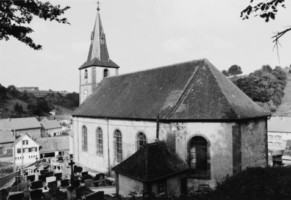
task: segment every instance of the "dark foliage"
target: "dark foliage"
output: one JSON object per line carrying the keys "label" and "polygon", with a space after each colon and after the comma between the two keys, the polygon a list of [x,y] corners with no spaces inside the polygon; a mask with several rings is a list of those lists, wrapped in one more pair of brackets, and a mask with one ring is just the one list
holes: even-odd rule
{"label": "dark foliage", "polygon": [[218,184],[215,190],[205,195],[197,200],[234,200],[274,200],[278,199],[283,200],[291,199],[291,168],[277,167],[269,168],[249,168],[242,172],[229,178],[226,178],[223,182]]}
{"label": "dark foliage", "polygon": [[4,100],[4,99],[8,97],[6,96],[7,94],[7,89],[3,86],[0,84],[0,101]]}
{"label": "dark foliage", "polygon": [[23,114],[23,109],[22,105],[21,105],[17,103],[14,105],[14,111],[19,115]]}
{"label": "dark foliage", "polygon": [[253,100],[259,102],[269,102],[271,99],[276,107],[281,104],[282,97],[285,95],[283,91],[287,83],[287,76],[285,71],[280,67],[276,67],[273,71],[270,66],[264,65],[261,70],[257,70],[248,76],[240,77],[232,80],[239,88]]}
{"label": "dark foliage", "polygon": [[0,19],[1,23],[0,30],[0,40],[4,39],[9,40],[11,36],[12,36],[34,49],[38,50],[43,47],[39,44],[34,43],[33,39],[27,35],[33,32],[32,28],[28,26],[34,18],[32,17],[37,17],[41,19],[52,21],[57,21],[55,22],[61,23],[68,24],[67,19],[61,17],[65,11],[70,8],[67,6],[61,9],[60,5],[53,5],[48,1],[44,2],[39,0],[5,0],[0,2]]}
{"label": "dark foliage", "polygon": [[242,74],[242,71],[240,66],[236,65],[232,65],[228,70],[228,74],[232,76],[236,76],[237,75]]}

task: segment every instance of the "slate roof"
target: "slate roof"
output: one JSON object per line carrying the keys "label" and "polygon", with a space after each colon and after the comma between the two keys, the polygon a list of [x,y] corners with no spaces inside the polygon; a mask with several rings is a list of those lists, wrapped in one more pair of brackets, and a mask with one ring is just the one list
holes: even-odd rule
{"label": "slate roof", "polygon": [[291,117],[280,117],[272,116],[268,121],[268,132],[276,132],[291,133]]}
{"label": "slate roof", "polygon": [[32,129],[41,128],[41,126],[38,120],[34,117],[29,117],[25,118],[17,118],[1,119],[0,122],[0,129],[6,129],[19,130]]}
{"label": "slate roof", "polygon": [[92,66],[96,66],[110,68],[119,68],[119,66],[111,60],[110,59],[107,61],[102,61],[97,58],[93,58],[92,60],[88,61],[87,61],[80,66],[82,67],[79,67],[79,70]]}
{"label": "slate roof", "polygon": [[13,132],[9,130],[4,130],[0,129],[0,144],[3,143],[1,144],[6,143],[13,143],[14,139]]}
{"label": "slate roof", "polygon": [[87,61],[79,68],[80,70],[91,66],[96,66],[110,68],[119,68],[119,66],[111,60],[110,59],[107,47],[105,34],[103,28],[99,11],[98,10],[96,17],[94,27],[91,36],[91,40]]}
{"label": "slate roof", "polygon": [[161,120],[178,120],[191,121],[216,120],[220,121],[225,120],[231,120],[255,118],[265,117],[270,115],[270,113],[262,109],[238,88],[206,59],[197,60],[139,72],[106,78],[102,81],[94,93],[87,98],[73,113],[73,116],[100,118],[133,119],[150,120],[155,120],[158,114]]}
{"label": "slate roof", "polygon": [[58,137],[53,137],[37,138],[36,142],[41,146],[40,151],[42,153],[52,152],[57,151],[62,151],[69,150],[69,136],[56,136]]}
{"label": "slate roof", "polygon": [[44,119],[40,121],[40,122],[44,129],[50,129],[61,128],[61,127],[60,123],[56,120],[52,120]]}
{"label": "slate roof", "polygon": [[146,145],[124,161],[113,168],[114,171],[123,175],[142,181],[146,182],[158,180],[167,177],[172,176],[176,174],[184,172],[188,170],[187,164],[183,161],[174,153],[169,150],[165,142],[157,142]]}

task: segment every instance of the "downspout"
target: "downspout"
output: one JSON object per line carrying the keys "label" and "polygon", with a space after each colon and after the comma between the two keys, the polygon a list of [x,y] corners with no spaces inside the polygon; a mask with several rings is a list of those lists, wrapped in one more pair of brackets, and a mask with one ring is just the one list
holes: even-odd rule
{"label": "downspout", "polygon": [[159,119],[159,115],[158,113],[156,120],[156,141],[159,141],[159,129],[160,127],[159,122],[160,124]]}
{"label": "downspout", "polygon": [[111,165],[110,158],[110,149],[109,144],[110,146],[109,137],[110,139],[109,134],[109,121],[110,120],[106,119],[107,125],[107,141],[108,149],[107,147],[108,151],[108,174],[110,177],[111,173],[111,168],[110,163]]}

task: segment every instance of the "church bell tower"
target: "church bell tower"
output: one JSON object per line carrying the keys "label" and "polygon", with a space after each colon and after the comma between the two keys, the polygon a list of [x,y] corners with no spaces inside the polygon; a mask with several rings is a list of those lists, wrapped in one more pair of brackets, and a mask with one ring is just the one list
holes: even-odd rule
{"label": "church bell tower", "polygon": [[88,96],[92,94],[102,80],[107,77],[110,76],[118,75],[119,66],[110,59],[107,47],[105,35],[102,25],[101,21],[99,4],[98,4],[96,17],[94,26],[93,30],[91,34],[91,41],[87,60],[79,69],[79,99],[81,105],[85,101]]}

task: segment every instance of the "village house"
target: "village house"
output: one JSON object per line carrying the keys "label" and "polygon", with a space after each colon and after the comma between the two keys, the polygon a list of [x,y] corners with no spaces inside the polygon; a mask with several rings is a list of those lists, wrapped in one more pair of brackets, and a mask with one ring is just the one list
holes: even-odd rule
{"label": "village house", "polygon": [[25,134],[24,134],[15,141],[15,147],[14,145],[15,153],[15,166],[25,166],[35,162],[40,158],[39,148],[39,144],[34,141],[29,135]]}
{"label": "village house", "polygon": [[0,129],[3,130],[7,130],[12,131],[16,138],[19,136],[22,136],[26,134],[30,136],[32,138],[40,138],[41,136],[41,131],[42,127],[36,117],[27,117],[25,118],[14,118],[0,119]]}
{"label": "village house", "polygon": [[286,148],[287,141],[290,140],[291,142],[291,117],[284,117],[274,116],[268,120],[268,144],[269,150],[273,152],[276,151],[281,150],[285,150]]}
{"label": "village house", "polygon": [[9,130],[1,130],[0,128],[0,158],[5,157],[11,157],[13,156],[13,152],[14,140],[15,139],[13,133]]}
{"label": "village house", "polygon": [[[89,171],[105,173],[110,176],[114,176],[113,167],[124,162],[144,145],[160,141],[164,141],[167,147],[181,159],[189,168],[186,180],[181,178],[179,185],[186,185],[188,189],[197,189],[200,184],[207,184],[212,187],[228,175],[232,175],[248,167],[267,166],[268,162],[267,133],[267,119],[270,114],[262,109],[239,89],[206,59],[195,60],[139,72],[122,75],[118,75],[118,66],[109,58],[104,31],[101,22],[99,8],[94,27],[87,61],[79,68],[80,80],[80,99],[81,105],[73,113],[74,134],[73,143],[74,161]],[[125,174],[115,168],[119,184]],[[133,175],[132,179],[138,179]],[[146,182],[142,178],[140,182]]]}
{"label": "village house", "polygon": [[58,136],[62,134],[62,126],[61,126],[59,121],[55,120],[50,120],[46,118],[43,118],[40,122],[40,123],[42,127],[42,137],[53,137]]}

